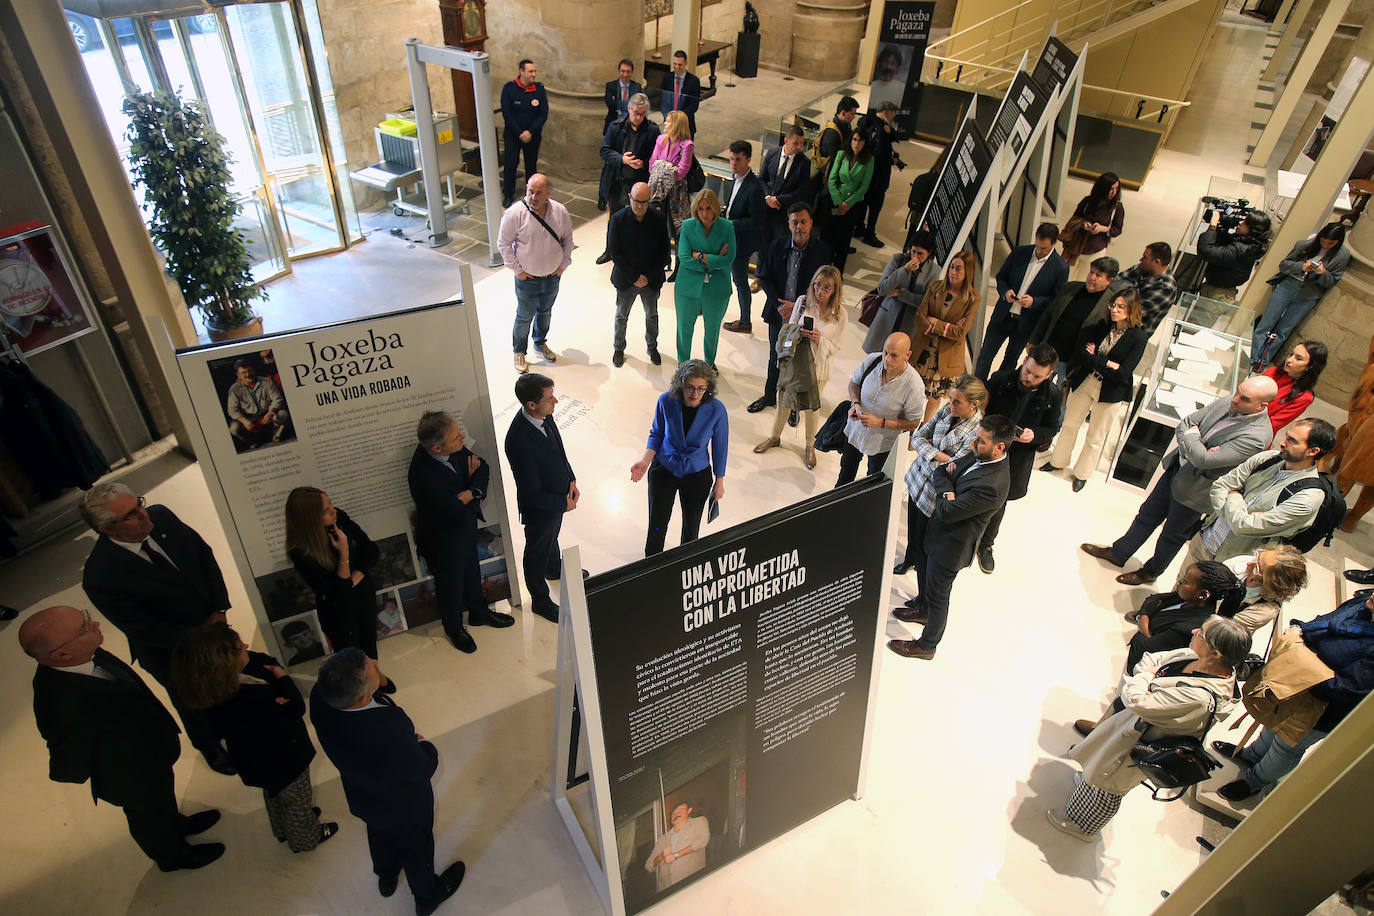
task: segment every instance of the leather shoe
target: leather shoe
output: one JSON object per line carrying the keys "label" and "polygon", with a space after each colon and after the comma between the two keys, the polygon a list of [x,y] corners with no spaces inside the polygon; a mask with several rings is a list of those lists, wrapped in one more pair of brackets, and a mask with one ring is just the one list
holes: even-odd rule
{"label": "leather shoe", "polygon": [[495,628],[504,628],[512,626],[514,622],[513,616],[500,612],[489,610],[483,613],[469,613],[468,620],[468,626],[487,626]]}
{"label": "leather shoe", "polygon": [[1107,562],[1116,567],[1120,567],[1124,564],[1116,560],[1108,547],[1085,543],[1080,545],[1080,550],[1096,558]]}
{"label": "leather shoe", "polygon": [[875,235],[871,234],[867,234],[862,237],[862,242],[870,247],[879,248],[884,247],[884,243]]}
{"label": "leather shoe", "polygon": [[794,409],[790,412],[788,420],[788,425],[793,428],[798,427],[799,418],[798,411]]}
{"label": "leather shoe", "polygon": [[995,562],[991,546],[977,549],[977,559],[980,570],[986,574],[991,574],[995,568]]}
{"label": "leather shoe", "polygon": [[1121,584],[1131,586],[1147,585],[1154,582],[1157,577],[1144,573],[1140,570],[1135,570],[1130,572],[1121,574],[1116,577],[1116,581]]}
{"label": "leather shoe", "polygon": [[913,564],[904,560],[896,564],[893,569],[893,575],[903,575],[915,568]]}
{"label": "leather shoe", "polygon": [[1043,472],[1053,472],[1059,470],[1059,469],[1047,461],[1037,469]]}
{"label": "leather shoe", "polygon": [[207,752],[202,752],[209,767],[214,771],[223,775],[230,776],[236,775],[238,771],[222,748],[216,747]]}
{"label": "leather shoe", "polygon": [[887,645],[890,650],[899,655],[906,658],[914,658],[926,660],[932,660],[935,656],[937,650],[921,648],[917,640],[899,640],[895,639],[888,641]]}
{"label": "leather shoe", "polygon": [[817,457],[813,446],[808,445],[805,450],[804,458],[804,462],[807,468],[814,470],[817,463]]}
{"label": "leather shoe", "polygon": [[1072,822],[1057,811],[1051,809],[1046,811],[1047,820],[1059,831],[1085,843],[1094,843],[1098,836],[1085,833]]}
{"label": "leather shoe", "polygon": [[612,254],[607,250],[602,253],[595,261],[596,265],[601,265],[607,263],[612,260]]}
{"label": "leather shoe", "polygon": [[474,653],[477,648],[474,640],[464,627],[454,632],[449,633],[448,637],[453,646],[462,652],[469,654]]}
{"label": "leather shoe", "polygon": [[1261,791],[1252,787],[1245,779],[1241,778],[1227,784],[1218,789],[1218,795],[1231,802],[1238,802],[1249,798]]}
{"label": "leather shoe", "polygon": [[623,366],[625,359],[624,350],[615,350],[613,353],[613,364],[616,368]]}
{"label": "leather shoe", "polygon": [[416,900],[415,909],[417,916],[431,916],[439,907],[442,903],[454,894],[462,882],[465,872],[465,865],[461,860],[453,863],[440,875],[436,876],[436,891],[434,896],[424,901]]}
{"label": "leather shoe", "polygon": [[780,445],[780,439],[776,437],[770,437],[753,448],[753,452],[757,454],[762,454]]}
{"label": "leather shoe", "polygon": [[167,863],[158,863],[159,869],[164,872],[199,869],[213,862],[222,856],[225,850],[224,843],[215,843],[188,845],[177,860]]}
{"label": "leather shoe", "polygon": [[1365,585],[1374,585],[1374,568],[1363,570],[1345,570],[1343,574],[1348,581],[1358,584]]}
{"label": "leather shoe", "polygon": [[1097,722],[1093,720],[1083,719],[1079,719],[1074,722],[1073,727],[1076,732],[1080,735],[1086,737],[1096,728]]}
{"label": "leather shoe", "polygon": [[1238,753],[1239,750],[1236,744],[1222,741],[1212,741],[1212,748],[1224,756],[1240,762],[1243,758]]}
{"label": "leather shoe", "polygon": [[1074,477],[1072,477],[1071,487],[1072,491],[1076,493],[1080,491],[1086,486],[1087,480]]}
{"label": "leather shoe", "polygon": [[378,876],[378,889],[381,896],[385,898],[391,897],[397,889],[399,884],[400,875],[398,873],[393,876]]}
{"label": "leather shoe", "polygon": [[752,323],[748,322],[742,322],[737,320],[724,323],[721,327],[725,330],[733,332],[748,334],[752,332]]}
{"label": "leather shoe", "polygon": [[747,411],[751,413],[757,413],[776,406],[776,401],[765,397],[761,397],[747,406]]}
{"label": "leather shoe", "polygon": [[181,831],[183,836],[189,836],[199,834],[207,830],[218,822],[221,818],[221,812],[215,809],[209,809],[190,815],[182,815],[181,822]]}
{"label": "leather shoe", "polygon": [[899,607],[893,609],[893,616],[902,622],[925,625],[928,621],[928,617],[926,609],[922,608],[918,608]]}
{"label": "leather shoe", "polygon": [[1374,588],[1361,588],[1363,589],[1358,589],[1353,593],[1353,597],[1358,598],[1367,598],[1372,594],[1374,594]]}
{"label": "leather shoe", "polygon": [[557,623],[559,619],[559,608],[556,604],[547,606],[535,606],[532,610],[537,615],[552,622]]}
{"label": "leather shoe", "polygon": [[650,350],[648,355],[651,363],[656,366],[662,364],[662,358],[658,350],[656,348]]}

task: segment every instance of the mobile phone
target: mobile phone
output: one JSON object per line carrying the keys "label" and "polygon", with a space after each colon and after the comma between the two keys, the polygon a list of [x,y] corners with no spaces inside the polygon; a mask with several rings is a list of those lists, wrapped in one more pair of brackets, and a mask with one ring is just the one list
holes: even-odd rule
{"label": "mobile phone", "polygon": [[805,316],[803,320],[803,328],[808,331],[814,330],[814,318],[811,316]]}

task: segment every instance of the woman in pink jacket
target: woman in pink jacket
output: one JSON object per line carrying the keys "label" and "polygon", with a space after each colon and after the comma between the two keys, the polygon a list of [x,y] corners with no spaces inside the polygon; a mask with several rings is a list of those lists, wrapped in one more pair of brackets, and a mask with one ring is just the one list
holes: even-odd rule
{"label": "woman in pink jacket", "polygon": [[[687,116],[681,111],[669,112],[665,122],[663,132],[659,135],[649,161],[650,176],[649,183],[652,199],[663,208],[671,223],[671,238],[675,240],[680,236],[682,224],[690,215],[690,193],[687,186],[687,177],[694,160],[694,143],[691,138]],[[667,279],[670,283],[676,278],[677,264],[676,257],[672,273]]]}

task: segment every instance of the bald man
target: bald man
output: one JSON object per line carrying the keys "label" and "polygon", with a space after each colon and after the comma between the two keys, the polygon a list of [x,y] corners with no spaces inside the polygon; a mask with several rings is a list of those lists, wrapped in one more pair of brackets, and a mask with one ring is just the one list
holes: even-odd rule
{"label": "bald man", "polygon": [[188,844],[185,837],[206,831],[220,819],[219,811],[211,809],[185,817],[178,812],[172,766],[180,754],[179,730],[171,715],[130,667],[103,649],[102,626],[86,611],[68,606],[56,606],[39,611],[24,621],[19,630],[20,647],[39,664],[33,683],[35,719],[50,753],[50,777],[54,782],[90,783],[93,798],[123,808],[133,839],[162,871],[200,868],[218,859],[226,849],[222,843]]}
{"label": "bald man", "polygon": [[670,235],[666,216],[650,204],[651,195],[648,183],[638,182],[629,189],[629,206],[620,209],[610,217],[607,233],[607,250],[613,262],[611,282],[616,291],[616,305],[613,346],[613,366],[623,366],[628,317],[635,298],[639,297],[643,305],[647,355],[654,366],[662,363],[657,347],[658,327],[658,298],[665,279],[665,269],[671,256]]}
{"label": "bald man", "polygon": [[548,364],[556,363],[557,355],[547,344],[554,304],[558,294],[561,275],[570,266],[573,247],[571,216],[562,204],[550,198],[551,185],[546,176],[537,173],[530,176],[526,186],[526,196],[503,212],[497,245],[506,267],[514,273],[517,305],[513,330],[514,367],[520,375],[528,371],[527,352],[532,331],[535,348]]}
{"label": "bald man", "polygon": [[1142,504],[1128,531],[1109,546],[1081,544],[1082,551],[1120,568],[1162,524],[1152,557],[1139,569],[1116,576],[1118,583],[1133,586],[1151,583],[1161,575],[1210,510],[1210,486],[1218,478],[1265,448],[1273,436],[1266,408],[1278,391],[1272,378],[1257,376],[1244,380],[1231,397],[1221,397],[1183,419],[1176,428],[1176,448],[1163,458],[1161,477]]}
{"label": "bald man", "polygon": [[916,429],[921,425],[927,398],[923,381],[909,362],[911,343],[909,336],[902,332],[894,332],[886,339],[882,352],[865,356],[849,381],[848,392],[852,404],[845,430],[847,442],[840,455],[840,470],[835,486],[841,486],[854,480],[861,461],[867,456],[867,474],[872,475],[881,469],[900,434]]}

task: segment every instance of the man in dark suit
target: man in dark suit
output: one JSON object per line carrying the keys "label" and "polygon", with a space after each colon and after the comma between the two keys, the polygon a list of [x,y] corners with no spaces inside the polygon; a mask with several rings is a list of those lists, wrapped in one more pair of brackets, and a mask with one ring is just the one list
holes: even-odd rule
{"label": "man in dark suit", "polygon": [[750,319],[751,293],[749,279],[749,261],[759,249],[760,231],[767,211],[762,183],[751,169],[752,144],[744,140],[735,140],[729,146],[730,162],[733,179],[724,190],[725,197],[721,216],[730,221],[735,231],[736,254],[731,266],[731,274],[739,299],[740,319],[723,325],[726,330],[748,333],[752,328]]}
{"label": "man in dark suit", "polygon": [[[762,315],[769,328],[768,368],[763,396],[748,405],[748,412],[755,413],[775,406],[779,371],[777,366],[776,347],[781,326],[792,312],[797,296],[805,292],[816,270],[830,263],[831,253],[828,246],[814,235],[811,206],[805,202],[791,205],[788,216],[789,235],[776,240],[758,264],[758,276],[766,297]],[[798,423],[795,410],[789,421],[794,426]]]}
{"label": "man in dark suit", "polygon": [[35,719],[50,752],[50,780],[78,784],[90,781],[93,799],[123,808],[134,842],[164,871],[200,868],[222,856],[225,846],[220,843],[189,845],[184,837],[204,832],[220,820],[220,813],[212,808],[187,817],[178,812],[172,766],[180,754],[179,731],[172,717],[132,669],[101,647],[104,638],[99,622],[91,620],[89,613],[73,607],[57,606],[34,613],[20,626],[19,639],[23,651],[40,663],[33,681]]}
{"label": "man in dark suit", "polygon": [[[649,104],[647,97],[641,94],[631,98],[629,114],[612,124],[605,132],[600,152],[603,164],[598,194],[606,199],[613,215],[627,206],[630,187],[649,180],[649,162],[659,135],[659,127],[647,119]],[[608,236],[606,248],[596,260],[596,264],[604,264],[612,259]]]}
{"label": "man in dark suit", "polygon": [[[1043,343],[1050,344],[1060,354],[1070,354],[1078,348],[1078,336],[1081,331],[1107,316],[1111,300],[1130,284],[1125,281],[1116,281],[1120,263],[1112,256],[1102,256],[1093,260],[1084,281],[1071,281],[1050,301],[1039,317],[1027,342],[1027,346]],[[1061,385],[1067,376],[1068,359],[1061,359],[1052,377],[1054,384]]]}
{"label": "man in dark suit", "polygon": [[215,771],[230,776],[236,772],[204,712],[187,707],[179,699],[170,674],[172,650],[187,632],[213,619],[224,623],[230,603],[224,579],[209,544],[165,506],[151,506],[121,483],[96,484],[83,495],[80,510],[83,519],[99,536],[84,566],[83,588],[96,609],[127,636],[133,659],[166,688],[190,741]]}
{"label": "man in dark suit", "polygon": [[998,298],[984,336],[975,369],[978,378],[988,381],[994,358],[1005,342],[1007,348],[999,370],[1006,371],[1016,365],[1042,313],[1068,282],[1068,265],[1054,249],[1059,231],[1054,223],[1043,223],[1037,227],[1034,245],[1017,246],[1006,258],[996,274]]}
{"label": "man in dark suit", "polygon": [[673,56],[671,72],[664,76],[660,89],[661,93],[660,106],[663,117],[673,110],[681,110],[687,115],[691,136],[695,137],[696,131],[695,114],[701,101],[701,84],[697,76],[688,70],[687,55],[683,50],[676,50]]}
{"label": "man in dark suit", "polygon": [[621,59],[619,63],[619,78],[605,83],[604,101],[607,107],[607,112],[603,125],[603,135],[613,122],[627,114],[630,97],[644,91],[640,83],[632,79],[634,72],[634,63],[628,59]]}
{"label": "man in dark suit", "polygon": [[810,173],[810,163],[804,152],[805,133],[794,123],[785,132],[782,146],[768,151],[765,155],[760,175],[765,194],[764,201],[767,209],[760,227],[759,251],[766,254],[774,240],[787,234],[788,212],[793,203],[804,202],[810,204],[814,202],[815,190]]}
{"label": "man in dark suit", "polygon": [[455,861],[437,876],[434,872],[434,797],[431,779],[438,765],[438,750],[417,732],[411,719],[392,699],[377,692],[381,681],[376,662],[358,648],[348,648],[324,661],[310,699],[310,713],[321,747],[338,770],[351,813],[366,824],[369,848],[381,896],[390,897],[397,889],[401,871],[406,874],[419,916],[431,914],[458,889],[466,871],[463,861]]}
{"label": "man in dark suit", "polygon": [[531,373],[517,377],[514,391],[522,409],[513,419],[505,439],[505,452],[516,482],[517,502],[525,532],[526,540],[522,563],[526,584],[531,593],[534,613],[554,622],[558,620],[559,606],[551,597],[547,581],[561,576],[561,555],[558,539],[564,513],[576,509],[580,494],[557,426],[552,416],[557,404],[553,380],[541,374]]}
{"label": "man in dark suit", "polygon": [[1007,418],[989,414],[982,419],[970,453],[937,469],[933,480],[938,494],[929,520],[921,512],[913,515],[922,530],[909,532],[909,545],[920,545],[915,554],[919,593],[893,612],[900,621],[925,625],[922,636],[915,640],[890,640],[887,647],[903,657],[932,660],[944,632],[949,612],[949,599],[955,576],[972,562],[976,546],[988,520],[1005,502],[1011,481],[1005,451],[1012,438],[1012,424]]}
{"label": "man in dark suit", "polygon": [[[1059,362],[1058,354],[1046,344],[1038,344],[1029,349],[1020,366],[997,371],[987,382],[988,401],[985,409],[987,413],[1006,417],[1013,425],[1013,440],[1006,449],[1011,483],[1007,502],[1022,499],[1027,494],[1037,449],[1051,442],[1061,429],[1063,417],[1063,398],[1061,389],[1050,380]],[[1005,504],[988,521],[978,547],[977,555],[980,569],[989,575],[995,568],[993,547],[1005,514]]]}
{"label": "man in dark suit", "polygon": [[656,366],[662,362],[657,346],[658,328],[658,299],[665,280],[665,268],[671,256],[670,236],[666,215],[650,205],[651,193],[648,184],[641,181],[630,188],[629,206],[612,215],[608,222],[608,248],[613,260],[611,282],[616,291],[616,305],[613,346],[613,366],[623,366],[627,327],[630,310],[636,296],[640,298],[644,311],[645,337],[649,359]]}
{"label": "man in dark suit", "polygon": [[1274,380],[1265,376],[1253,376],[1240,383],[1234,395],[1220,397],[1181,420],[1175,434],[1176,448],[1163,458],[1161,476],[1143,502],[1128,531],[1109,546],[1083,543],[1080,550],[1120,568],[1162,524],[1153,555],[1140,569],[1118,575],[1115,581],[1130,586],[1149,584],[1161,575],[1185,542],[1198,531],[1204,514],[1211,510],[1210,493],[1213,481],[1267,447],[1273,436],[1266,405],[1278,394]]}
{"label": "man in dark suit", "polygon": [[465,653],[476,652],[476,645],[463,623],[463,611],[467,609],[469,626],[509,627],[514,623],[513,616],[491,610],[483,593],[476,544],[477,522],[484,519],[480,503],[487,493],[490,476],[489,465],[464,447],[465,437],[457,420],[444,411],[427,411],[417,425],[418,444],[408,470],[408,484],[416,509],[416,546],[433,575],[437,602],[445,631],[454,646]]}

